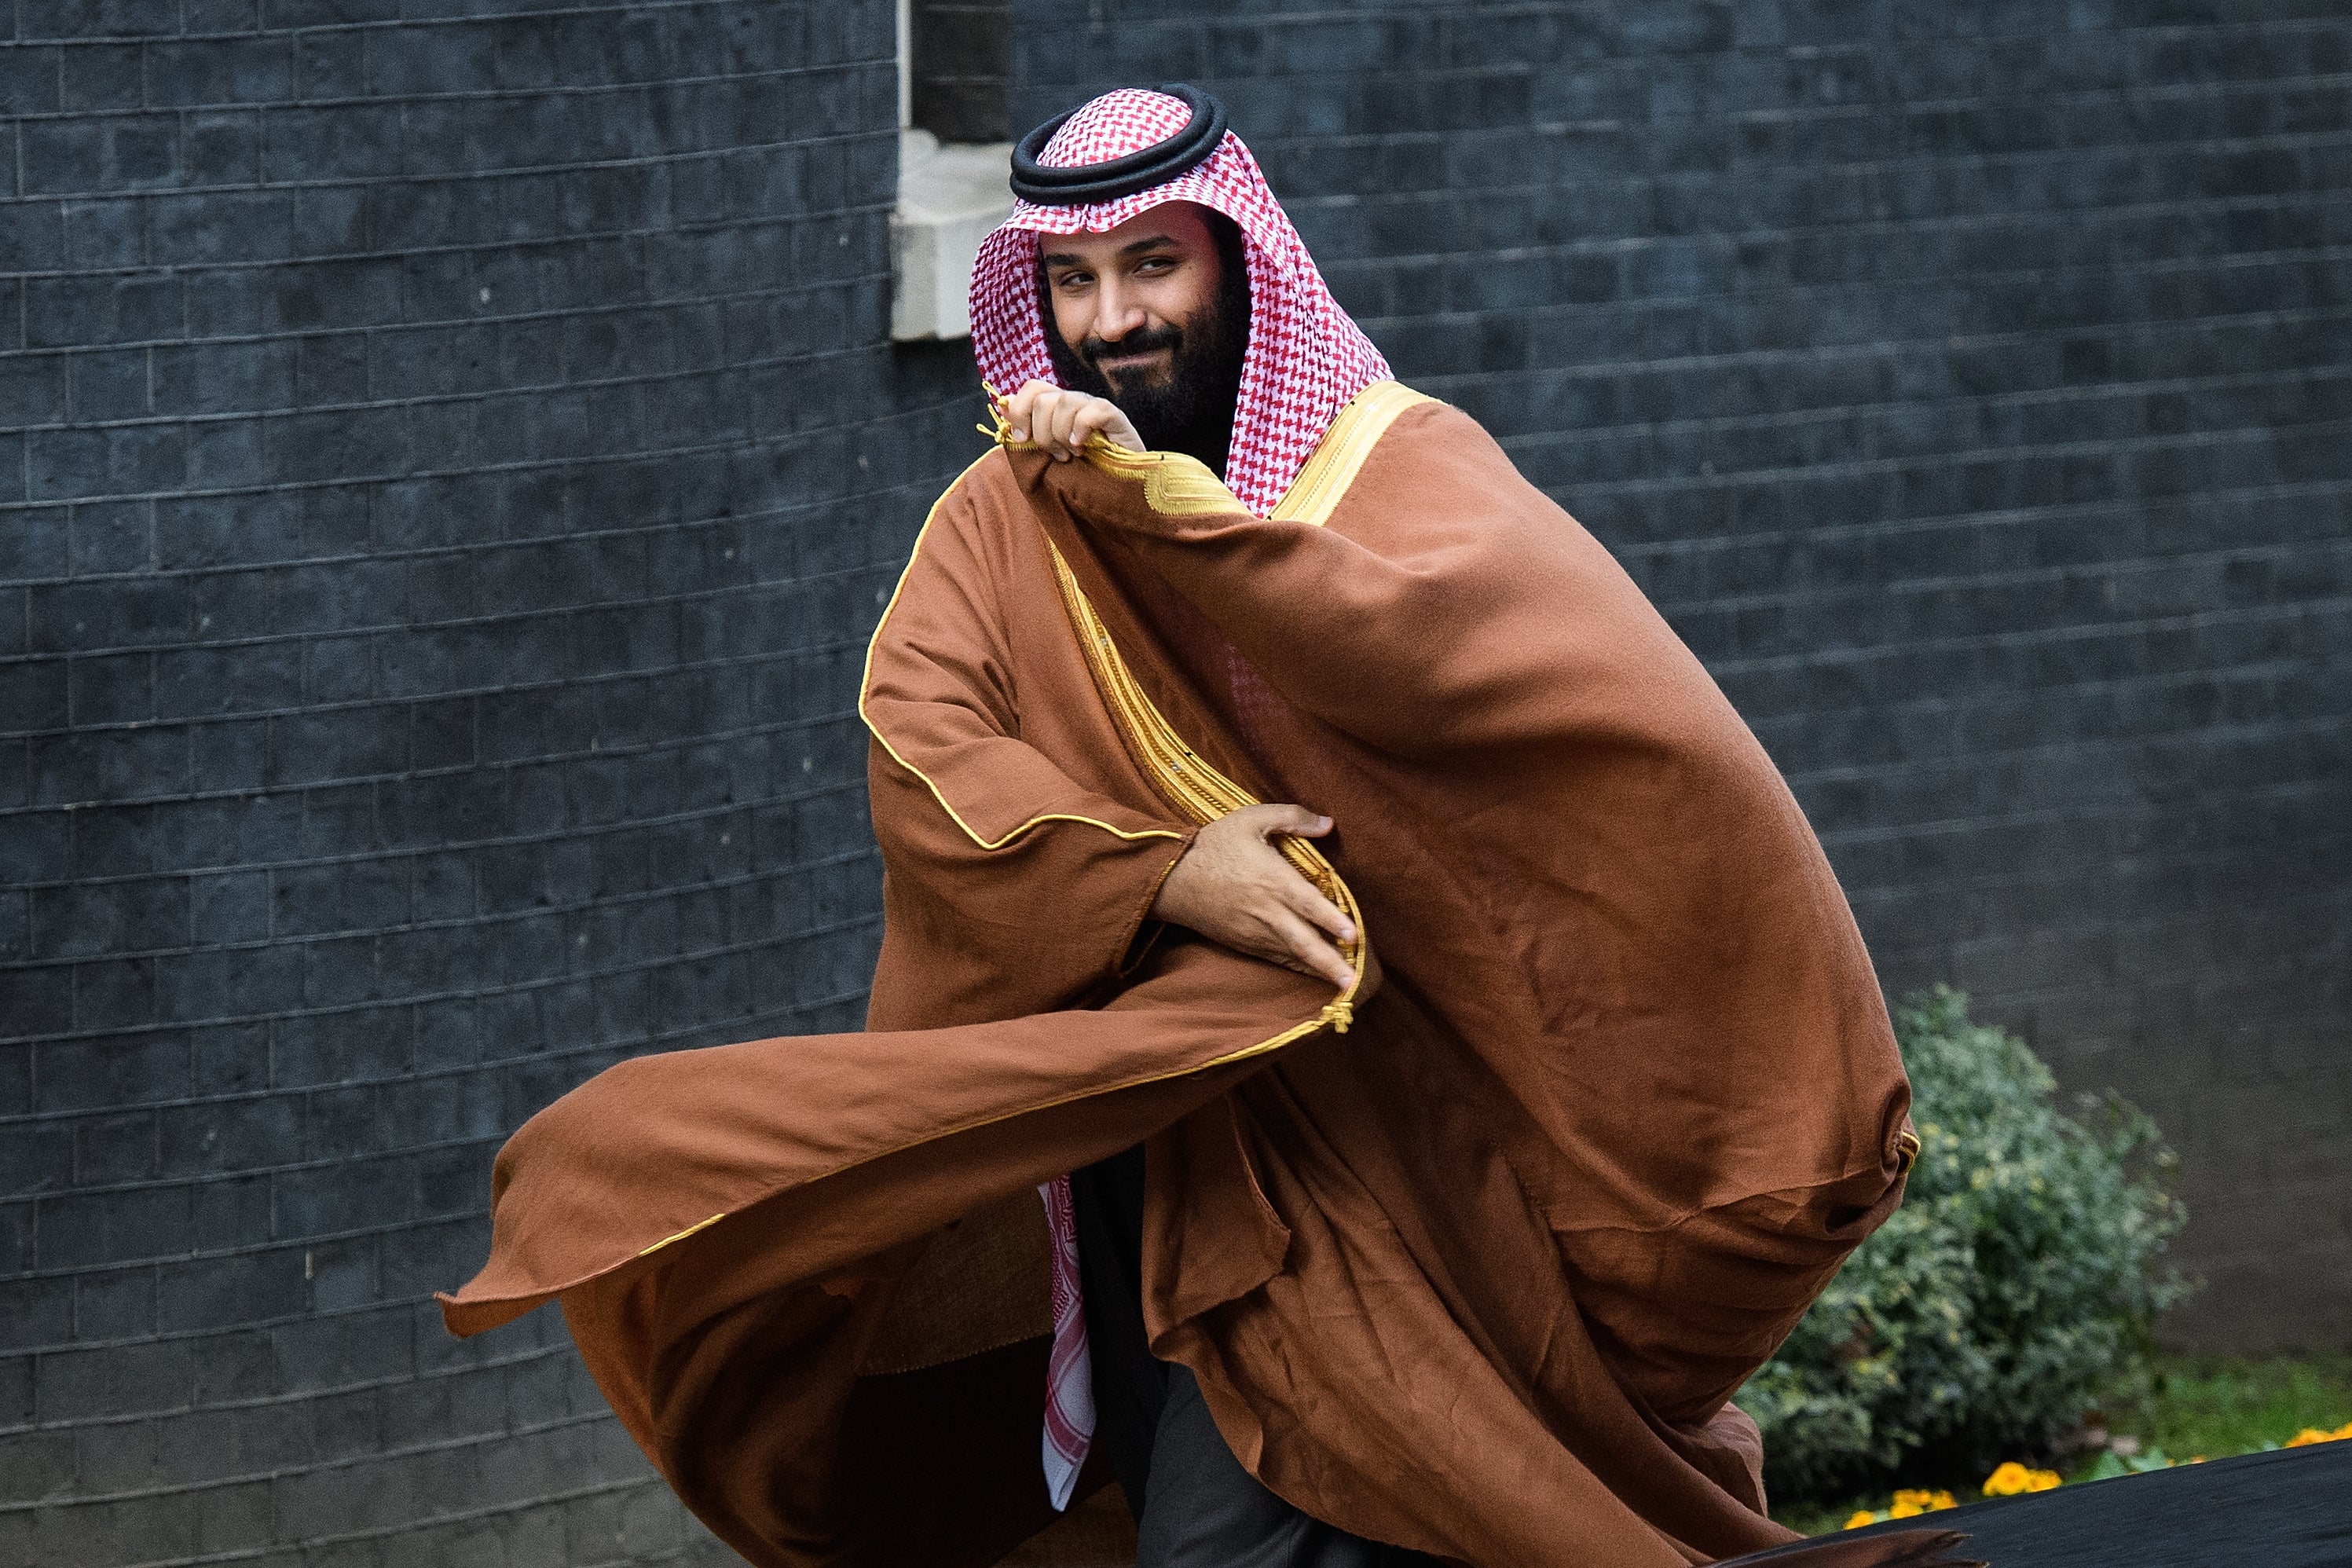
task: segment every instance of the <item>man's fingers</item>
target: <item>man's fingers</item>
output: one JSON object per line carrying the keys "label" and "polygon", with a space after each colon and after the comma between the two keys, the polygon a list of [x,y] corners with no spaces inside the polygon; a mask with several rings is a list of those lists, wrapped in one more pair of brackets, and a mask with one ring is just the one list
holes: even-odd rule
{"label": "man's fingers", "polygon": [[1284,918],[1276,926],[1276,931],[1289,955],[1289,966],[1328,982],[1337,989],[1344,990],[1353,983],[1354,973],[1339,952],[1323,935],[1297,917],[1284,910]]}
{"label": "man's fingers", "polygon": [[1027,440],[1039,398],[1055,394],[1058,389],[1041,379],[1033,379],[1024,384],[1007,401],[1005,410],[1010,437],[1015,440]]}
{"label": "man's fingers", "polygon": [[1066,449],[1060,454],[1066,460],[1076,456],[1094,436],[1114,425],[1124,425],[1123,417],[1115,405],[1106,399],[1073,394],[1069,400],[1069,418],[1065,437]]}
{"label": "man's fingers", "polygon": [[1107,441],[1131,450],[1141,451],[1145,449],[1141,437],[1126,414],[1114,404],[1106,401],[1101,405],[1103,419],[1097,429]]}
{"label": "man's fingers", "polygon": [[1353,942],[1359,934],[1351,921],[1271,842],[1276,833],[1312,838],[1330,831],[1330,820],[1294,804],[1244,806],[1204,828],[1167,876],[1151,909],[1157,917],[1182,924],[1233,949],[1323,980],[1341,991],[1352,986],[1357,977],[1334,942]]}
{"label": "man's fingers", "polygon": [[1076,414],[1072,437],[1073,451],[1084,447],[1092,437],[1126,423],[1115,404],[1097,398],[1087,403]]}
{"label": "man's fingers", "polygon": [[1099,435],[1111,443],[1137,451],[1144,450],[1141,439],[1126,414],[1114,403],[1107,399],[1094,398],[1087,402],[1079,414],[1076,444],[1081,446],[1093,436]]}
{"label": "man's fingers", "polygon": [[1285,885],[1286,902],[1293,912],[1338,941],[1351,941],[1356,934],[1353,922],[1309,880],[1286,861],[1284,867],[1291,872],[1293,880]]}
{"label": "man's fingers", "polygon": [[1096,434],[1140,451],[1141,441],[1122,412],[1111,401],[1053,385],[1042,380],[1031,380],[1003,402],[1008,436],[1015,441],[1032,441],[1057,459],[1070,459]]}
{"label": "man's fingers", "polygon": [[1081,438],[1073,438],[1076,422],[1085,406],[1085,399],[1078,395],[1063,393],[1055,399],[1050,410],[1051,437],[1049,448],[1055,458],[1066,460],[1074,454]]}
{"label": "man's fingers", "polygon": [[1031,380],[1008,401],[1006,412],[1009,435],[1015,440],[1031,440],[1058,456],[1058,448],[1066,445],[1066,433],[1076,408],[1085,401],[1082,395],[1072,394],[1042,380]]}
{"label": "man's fingers", "polygon": [[1098,401],[1073,395],[1057,409],[1055,426],[1058,442],[1053,455],[1063,462],[1072,459],[1086,444],[1099,421],[1096,412]]}
{"label": "man's fingers", "polygon": [[1319,837],[1331,831],[1332,820],[1294,804],[1270,804],[1244,808],[1235,816],[1247,816],[1246,826],[1276,857],[1276,894],[1289,911],[1341,942],[1354,940],[1354,924],[1313,882],[1288,861],[1269,840],[1276,834],[1300,837]]}

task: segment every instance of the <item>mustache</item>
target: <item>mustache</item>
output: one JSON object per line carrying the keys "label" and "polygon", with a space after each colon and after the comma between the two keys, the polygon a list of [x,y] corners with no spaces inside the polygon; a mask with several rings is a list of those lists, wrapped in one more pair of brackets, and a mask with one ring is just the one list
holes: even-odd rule
{"label": "mustache", "polygon": [[1113,343],[1090,334],[1079,345],[1079,353],[1089,365],[1098,366],[1104,358],[1144,354],[1162,349],[1181,350],[1183,335],[1181,329],[1172,324],[1152,328],[1140,328]]}

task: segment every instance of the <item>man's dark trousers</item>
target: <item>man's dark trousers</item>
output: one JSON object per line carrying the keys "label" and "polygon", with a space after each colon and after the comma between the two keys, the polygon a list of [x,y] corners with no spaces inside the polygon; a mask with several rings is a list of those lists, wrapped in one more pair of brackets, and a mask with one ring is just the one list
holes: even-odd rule
{"label": "man's dark trousers", "polygon": [[1137,1568],[1415,1568],[1437,1562],[1423,1554],[1365,1541],[1312,1518],[1276,1495],[1244,1468],[1215,1426],[1190,1370],[1150,1355],[1139,1305],[1144,1160],[1140,1145],[1072,1174],[1072,1189],[1097,1422],[1095,1440],[1105,1446],[1139,1527]]}

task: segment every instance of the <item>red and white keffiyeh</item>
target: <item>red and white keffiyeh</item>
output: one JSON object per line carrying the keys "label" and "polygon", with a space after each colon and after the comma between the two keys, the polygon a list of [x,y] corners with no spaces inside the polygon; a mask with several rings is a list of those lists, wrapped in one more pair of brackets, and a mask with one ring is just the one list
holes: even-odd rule
{"label": "red and white keffiyeh", "polygon": [[1043,1463],[1050,1498],[1055,1510],[1066,1510],[1097,1423],[1078,1268],[1078,1252],[1070,1181],[1064,1175],[1040,1186],[1051,1238],[1051,1300],[1054,1331],[1049,1360],[1043,1436]]}
{"label": "red and white keffiyeh", "polygon": [[[1346,404],[1391,372],[1384,358],[1334,299],[1244,143],[1229,130],[1209,158],[1160,185],[1100,204],[1053,207],[1017,199],[1013,213],[978,248],[969,306],[975,351],[983,380],[1005,394],[1034,379],[1058,384],[1046,344],[1035,276],[1039,234],[1102,233],[1161,203],[1190,200],[1234,219],[1244,237],[1253,311],[1224,481],[1244,506],[1261,518],[1270,513]],[[1052,1239],[1053,1336],[1042,1452],[1049,1493],[1056,1510],[1066,1508],[1091,1442],[1096,1418],[1069,1181],[1063,1176],[1040,1186]],[[1074,113],[1046,144],[1038,162],[1062,168],[1105,162],[1158,143],[1184,128],[1192,111],[1180,99],[1147,89],[1119,89],[1095,99]]]}
{"label": "red and white keffiyeh", "polygon": [[[971,285],[970,311],[975,353],[983,380],[1006,395],[1033,378],[1059,384],[1047,352],[1035,278],[1038,235],[1107,231],[1163,202],[1190,200],[1233,218],[1244,235],[1252,302],[1251,325],[1224,481],[1244,506],[1261,518],[1271,511],[1342,407],[1371,383],[1390,377],[1387,362],[1334,299],[1244,143],[1230,130],[1209,158],[1163,184],[1095,205],[1047,206],[1017,200],[1013,214],[979,247]],[[1119,89],[1079,108],[1048,142],[1038,161],[1052,167],[1072,167],[1111,160],[1160,142],[1186,126],[1191,111],[1181,100],[1155,91]]]}

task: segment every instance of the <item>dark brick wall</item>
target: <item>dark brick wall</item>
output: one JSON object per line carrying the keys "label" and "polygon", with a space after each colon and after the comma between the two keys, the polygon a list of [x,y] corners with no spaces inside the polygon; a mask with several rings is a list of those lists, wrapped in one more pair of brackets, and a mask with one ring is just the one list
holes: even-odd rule
{"label": "dark brick wall", "polygon": [[555,1313],[465,1345],[446,1338],[426,1296],[478,1265],[491,1152],[522,1117],[607,1062],[651,1048],[857,1025],[877,919],[854,689],[865,636],[925,505],[978,440],[961,356],[894,361],[886,344],[897,83],[890,6],[750,0],[710,5],[445,7],[369,0],[22,4],[0,10],[0,1563],[568,1564],[724,1557],[651,1479],[575,1363]]}
{"label": "dark brick wall", "polygon": [[1028,3],[1015,53],[1017,126],[1108,85],[1189,77],[1223,94],[1339,293],[1411,383],[1474,411],[1525,469],[1611,544],[1715,672],[1793,782],[1843,879],[1892,991],[1949,979],[2034,1041],[2072,1087],[2120,1086],[2156,1115],[2181,1154],[2194,1221],[2181,1249],[2210,1286],[2168,1329],[2207,1345],[2352,1342],[2352,14],[2340,0],[1663,0],[1639,4],[1169,7]]}
{"label": "dark brick wall", "polygon": [[[458,18],[416,0],[18,0],[1,18],[0,360],[0,1563],[526,1564],[717,1560],[604,1415],[551,1314],[459,1346],[425,1300],[478,1260],[489,1152],[521,1117],[613,1058],[646,1049],[855,1024],[876,931],[852,692],[861,640],[927,501],[975,447],[962,346],[888,348],[887,251],[897,91],[890,6],[864,4],[587,5]],[[2175,1331],[2213,1343],[2352,1342],[2347,806],[2352,29],[2340,5],[1874,0],[1307,9],[1023,2],[1011,68],[1015,128],[1109,82],[1200,79],[1225,95],[1339,290],[1414,384],[1468,406],[1625,558],[1740,701],[1821,825],[1894,986],[1955,978],[2032,1037],[2077,1086],[2122,1085],[2156,1110],[2182,1150],[2209,1293]]]}

